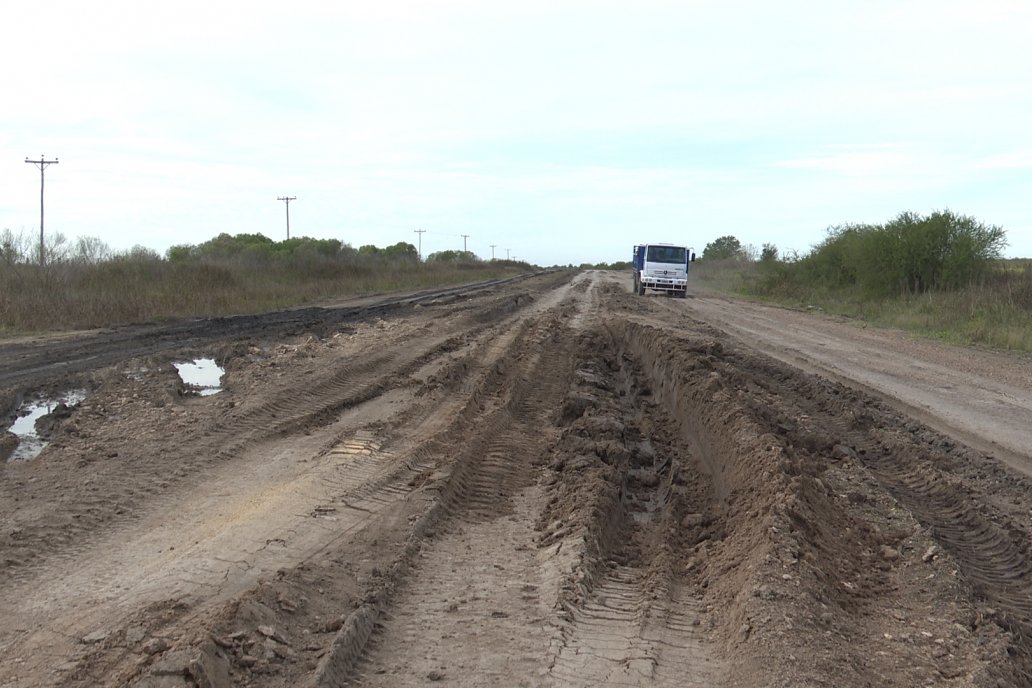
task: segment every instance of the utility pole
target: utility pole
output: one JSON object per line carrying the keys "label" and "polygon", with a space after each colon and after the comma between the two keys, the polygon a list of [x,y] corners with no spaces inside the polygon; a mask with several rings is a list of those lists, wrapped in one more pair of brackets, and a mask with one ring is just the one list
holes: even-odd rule
{"label": "utility pole", "polygon": [[508,262],[509,258],[509,255],[510,249],[508,248],[505,249],[507,255],[506,259]]}
{"label": "utility pole", "polygon": [[48,161],[41,153],[40,160],[30,160],[27,156],[24,163],[30,163],[35,165],[40,169],[41,175],[41,189],[40,212],[40,237],[39,256],[40,268],[44,267],[45,262],[44,247],[44,195],[44,169],[51,164],[58,164],[58,158]]}
{"label": "utility pole", "polygon": [[421,242],[422,234],[427,231],[422,229],[418,229],[413,231],[418,234],[418,247],[417,251],[419,258],[420,262],[422,261],[421,254]]}
{"label": "utility pole", "polygon": [[495,255],[494,250],[496,246],[497,245],[490,245],[490,247],[492,250],[492,255],[491,260],[494,261],[495,259]]}
{"label": "utility pole", "polygon": [[289,203],[294,200],[296,200],[296,197],[278,197],[277,200],[285,202],[286,208],[286,229],[287,235],[286,237],[288,241],[290,237],[289,212]]}
{"label": "utility pole", "polygon": [[466,239],[471,235],[467,235],[463,234],[464,235],[460,235],[463,239],[463,253],[467,253],[466,243]]}

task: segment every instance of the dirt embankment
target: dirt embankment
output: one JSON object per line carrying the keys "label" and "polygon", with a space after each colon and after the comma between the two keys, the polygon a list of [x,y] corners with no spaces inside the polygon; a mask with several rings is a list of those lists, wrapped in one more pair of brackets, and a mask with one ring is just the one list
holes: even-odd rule
{"label": "dirt embankment", "polygon": [[[814,375],[745,345],[748,336],[707,317],[701,302],[632,296],[622,274],[590,272],[576,276],[550,275],[397,308],[382,317],[266,337],[250,334],[99,368],[88,378],[90,394],[55,430],[51,444],[37,460],[5,464],[0,495],[4,625],[0,630],[0,685],[271,686],[543,685],[854,686],[1023,686],[1032,684],[1031,481],[990,455],[942,434],[862,385],[846,386],[851,358],[843,353],[835,380]],[[211,353],[227,366],[226,391],[211,397],[186,397],[167,362],[184,354]],[[823,335],[849,351],[832,326]]]}

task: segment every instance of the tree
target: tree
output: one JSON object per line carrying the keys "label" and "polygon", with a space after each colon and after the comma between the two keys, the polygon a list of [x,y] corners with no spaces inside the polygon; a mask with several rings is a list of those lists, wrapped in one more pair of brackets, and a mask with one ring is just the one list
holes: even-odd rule
{"label": "tree", "polygon": [[137,262],[157,262],[162,260],[161,256],[154,250],[143,245],[137,244],[127,251],[121,254],[124,259]]}
{"label": "tree", "polygon": [[226,233],[221,233],[216,237],[199,245],[196,250],[202,257],[223,258],[234,257],[246,252],[253,254],[258,253],[268,254],[276,243],[262,234],[239,234],[232,236]]}
{"label": "tree", "polygon": [[702,257],[705,260],[716,260],[734,258],[739,256],[742,251],[742,246],[740,241],[736,237],[729,235],[721,237],[706,245]]}
{"label": "tree", "polygon": [[775,262],[778,260],[779,254],[777,247],[771,243],[764,243],[762,249],[760,257],[760,262],[767,263]]}
{"label": "tree", "polygon": [[803,282],[834,288],[858,289],[861,294],[878,297],[962,288],[988,272],[1006,244],[1005,232],[1000,227],[984,224],[970,217],[958,215],[948,210],[935,212],[926,217],[914,212],[904,212],[883,225],[848,224],[830,228],[827,238],[796,264]]}
{"label": "tree", "polygon": [[383,253],[387,258],[401,259],[417,261],[419,257],[418,252],[416,247],[410,243],[406,242],[399,242],[395,244],[384,248]]}
{"label": "tree", "polygon": [[440,262],[463,263],[479,262],[477,257],[474,253],[467,251],[448,250],[432,253],[427,257],[427,262]]}
{"label": "tree", "polygon": [[166,259],[170,262],[182,262],[194,257],[197,252],[197,247],[190,244],[179,244],[169,247],[166,251]]}
{"label": "tree", "polygon": [[74,250],[72,260],[76,262],[90,264],[97,264],[108,260],[112,254],[111,248],[107,244],[97,237],[87,237],[78,237]]}
{"label": "tree", "polygon": [[22,231],[17,234],[8,229],[4,229],[0,234],[0,260],[5,263],[12,265],[16,263],[27,261],[31,248],[31,238],[27,238]]}

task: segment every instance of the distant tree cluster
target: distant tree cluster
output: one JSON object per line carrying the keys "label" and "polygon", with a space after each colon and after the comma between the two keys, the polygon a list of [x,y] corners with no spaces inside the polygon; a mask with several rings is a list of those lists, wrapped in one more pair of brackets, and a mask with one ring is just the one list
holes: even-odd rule
{"label": "distant tree cluster", "polygon": [[316,256],[333,259],[354,255],[355,251],[348,245],[336,239],[314,239],[307,237],[297,237],[276,242],[260,233],[254,234],[245,233],[234,235],[223,233],[210,240],[198,245],[183,244],[170,247],[166,253],[166,258],[172,262],[202,259],[216,259],[225,260],[232,259],[256,262],[269,259],[305,256]]}
{"label": "distant tree cluster", "polygon": [[615,271],[629,271],[632,267],[631,261],[617,261],[612,263],[603,262],[592,264],[582,264],[578,267],[582,269],[614,270]]}
{"label": "distant tree cluster", "polygon": [[[95,264],[115,259],[125,258],[133,253],[147,250],[140,246],[136,246],[125,252],[115,252],[107,244],[97,237],[80,237],[71,243],[62,233],[51,233],[45,237],[44,250],[47,263],[57,265],[70,263],[79,264]],[[0,264],[12,265],[39,261],[39,243],[35,236],[31,236],[22,232],[16,233],[7,228],[0,232]]]}
{"label": "distant tree cluster", "polygon": [[888,296],[896,294],[913,294],[966,287],[988,272],[1007,244],[1004,229],[946,210],[924,215],[906,211],[883,225],[845,224],[829,228],[826,238],[806,255],[792,261],[779,261],[776,246],[765,244],[760,262],[772,266],[761,284],[766,290],[781,291],[806,285],[837,289],[853,289],[871,296]]}
{"label": "distant tree cluster", "polygon": [[[141,246],[122,252],[114,252],[101,240],[91,237],[81,238],[70,245],[62,234],[48,235],[45,251],[49,263],[58,264],[70,262],[92,264],[115,260],[156,261],[164,260],[174,264],[197,262],[225,262],[256,265],[266,264],[271,261],[302,263],[320,261],[369,264],[378,261],[394,263],[420,263],[417,247],[408,242],[400,242],[381,248],[371,244],[363,245],[357,249],[337,239],[316,239],[301,236],[277,242],[259,233],[221,234],[200,244],[181,244],[170,246],[163,257],[151,249]],[[0,265],[30,264],[38,261],[39,248],[31,236],[4,229],[0,234]],[[433,253],[426,257],[426,263],[458,266],[480,264],[484,262],[472,251],[445,250]],[[499,266],[523,264],[516,261],[491,261]]]}
{"label": "distant tree cluster", "polygon": [[381,249],[373,245],[363,245],[357,250],[360,256],[371,258],[382,258],[392,260],[405,260],[414,262],[419,260],[418,252],[415,246],[410,243],[404,242],[399,242],[395,244]]}
{"label": "distant tree cluster", "polygon": [[702,254],[701,259],[707,261],[739,258],[743,256],[743,248],[741,243],[735,236],[727,235],[718,238],[706,245]]}
{"label": "distant tree cluster", "polygon": [[480,258],[470,251],[446,250],[432,253],[427,258],[427,262],[434,263],[452,263],[459,264],[463,263],[468,264],[481,262]]}
{"label": "distant tree cluster", "polygon": [[170,247],[164,256],[141,245],[117,254],[100,240],[89,238],[70,243],[58,234],[50,234],[44,247],[45,263],[40,260],[39,245],[29,235],[0,231],[0,330],[29,331],[59,327],[93,327],[158,318],[253,312],[300,304],[342,295],[401,289],[412,289],[510,274],[530,266],[512,261],[482,262],[472,252],[438,252],[422,263],[415,246],[404,241],[382,248],[368,244],[356,249],[339,240],[298,237],[276,242],[261,234],[221,234],[198,245],[182,244]]}

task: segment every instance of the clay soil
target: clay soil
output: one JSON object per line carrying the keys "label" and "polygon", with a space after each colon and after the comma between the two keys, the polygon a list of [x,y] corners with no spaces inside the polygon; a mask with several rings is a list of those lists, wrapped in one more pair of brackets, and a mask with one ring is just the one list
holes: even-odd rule
{"label": "clay soil", "polygon": [[[9,421],[22,400],[70,389],[86,390],[85,400],[37,425],[50,443],[36,459],[0,462],[0,686],[708,686],[891,686],[1032,686],[1032,375],[1026,358],[945,346],[822,317],[694,292],[686,299],[632,295],[629,274],[553,272],[463,288],[237,319],[143,326],[0,343],[0,410]],[[199,397],[181,384],[172,362],[212,356],[226,369],[221,393]]]}

